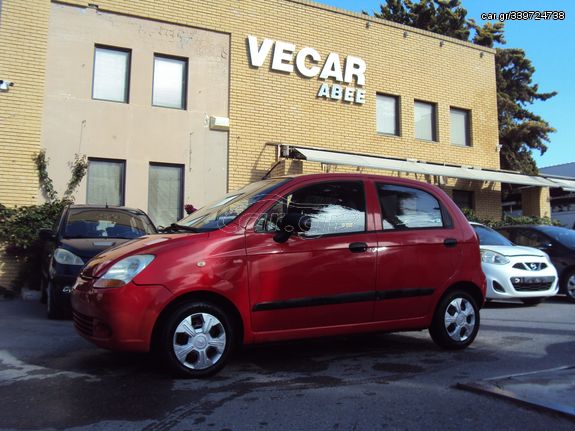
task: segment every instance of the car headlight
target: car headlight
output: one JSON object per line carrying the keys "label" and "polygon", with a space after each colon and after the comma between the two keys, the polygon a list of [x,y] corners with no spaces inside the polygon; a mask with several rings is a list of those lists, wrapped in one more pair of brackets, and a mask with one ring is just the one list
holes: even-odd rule
{"label": "car headlight", "polygon": [[502,265],[508,264],[510,261],[508,258],[501,254],[490,250],[482,250],[481,253],[481,259],[483,263],[495,264]]}
{"label": "car headlight", "polygon": [[94,283],[94,287],[99,288],[107,288],[120,287],[128,283],[151,263],[155,257],[154,255],[135,255],[123,259],[117,262],[113,265]]}
{"label": "car headlight", "polygon": [[65,249],[61,248],[57,248],[54,252],[53,256],[55,261],[60,264],[71,265],[83,266],[84,264],[83,260],[79,257],[71,252]]}

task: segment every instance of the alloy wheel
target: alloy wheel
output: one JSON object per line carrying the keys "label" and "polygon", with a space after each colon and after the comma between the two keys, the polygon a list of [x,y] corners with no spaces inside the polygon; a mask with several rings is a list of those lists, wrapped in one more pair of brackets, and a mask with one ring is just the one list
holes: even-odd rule
{"label": "alloy wheel", "polygon": [[177,359],[184,367],[195,370],[205,370],[215,365],[222,357],[225,351],[227,344],[226,332],[223,324],[218,318],[209,313],[202,312],[189,315],[182,320],[176,327],[173,337],[173,350]]}
{"label": "alloy wheel", "polygon": [[444,321],[445,328],[448,335],[453,341],[461,342],[466,341],[471,336],[474,331],[476,323],[476,316],[474,308],[470,302],[466,299],[461,297],[455,297],[448,305],[445,310]]}

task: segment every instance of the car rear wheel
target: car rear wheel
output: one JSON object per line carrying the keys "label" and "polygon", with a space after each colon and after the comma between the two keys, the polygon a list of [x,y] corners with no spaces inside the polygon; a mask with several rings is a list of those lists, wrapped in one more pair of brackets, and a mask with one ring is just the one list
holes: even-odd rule
{"label": "car rear wheel", "polygon": [[41,276],[40,277],[40,293],[41,291],[40,299],[40,303],[43,304],[47,304],[47,289],[46,284],[47,286],[47,281],[45,277]]}
{"label": "car rear wheel", "polygon": [[50,319],[59,319],[63,318],[65,314],[60,302],[60,299],[51,281],[47,279],[46,284],[46,303],[47,317]]}
{"label": "car rear wheel", "polygon": [[564,279],[563,285],[563,289],[566,294],[567,297],[570,301],[575,302],[575,270],[570,270],[567,274]]}
{"label": "car rear wheel", "polygon": [[525,305],[529,306],[533,306],[537,305],[542,302],[544,298],[521,298],[521,300]]}
{"label": "car rear wheel", "polygon": [[437,308],[429,331],[431,336],[435,343],[444,348],[452,350],[463,349],[470,345],[476,337],[480,323],[479,309],[474,298],[465,292],[457,290],[450,293],[443,297]]}
{"label": "car rear wheel", "polygon": [[168,367],[176,374],[183,377],[195,378],[213,375],[222,369],[228,360],[235,342],[235,338],[230,318],[224,310],[214,304],[202,302],[191,302],[179,306],[167,319],[163,325],[160,336],[160,353]]}

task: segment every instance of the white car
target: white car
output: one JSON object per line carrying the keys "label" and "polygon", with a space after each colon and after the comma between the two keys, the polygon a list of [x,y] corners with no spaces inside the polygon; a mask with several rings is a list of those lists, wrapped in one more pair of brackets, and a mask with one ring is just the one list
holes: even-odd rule
{"label": "white car", "polygon": [[499,233],[483,225],[476,223],[471,223],[479,238],[483,271],[487,280],[487,299],[509,299],[514,298],[519,299],[527,305],[536,305],[544,299],[556,295],[558,291],[558,274],[546,253],[534,248],[515,245]]}

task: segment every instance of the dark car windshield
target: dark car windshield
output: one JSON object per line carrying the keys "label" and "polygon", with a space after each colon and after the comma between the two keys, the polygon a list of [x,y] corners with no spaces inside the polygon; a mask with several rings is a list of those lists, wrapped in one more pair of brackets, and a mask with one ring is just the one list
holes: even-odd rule
{"label": "dark car windshield", "polygon": [[514,244],[502,235],[494,230],[482,225],[472,225],[472,226],[478,235],[479,239],[480,245],[505,246],[514,246]]}
{"label": "dark car windshield", "polygon": [[176,224],[203,231],[209,231],[218,229],[223,227],[230,223],[251,206],[262,199],[268,196],[278,187],[290,180],[289,178],[280,178],[264,180],[251,184],[237,191],[230,193],[219,199],[205,206],[181,220]]}
{"label": "dark car windshield", "polygon": [[566,228],[554,226],[539,226],[540,231],[557,241],[566,247],[573,249],[575,249],[575,231]]}
{"label": "dark car windshield", "polygon": [[130,239],[139,237],[144,235],[156,233],[156,230],[147,217],[140,212],[127,210],[109,209],[79,208],[72,208],[69,212],[63,235],[66,238],[123,238]]}

